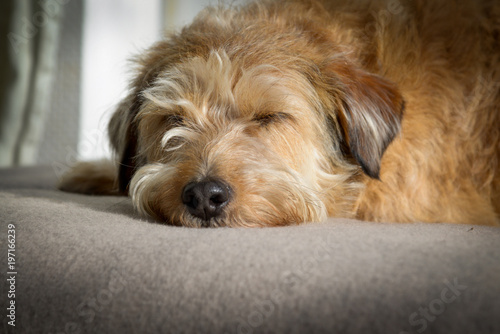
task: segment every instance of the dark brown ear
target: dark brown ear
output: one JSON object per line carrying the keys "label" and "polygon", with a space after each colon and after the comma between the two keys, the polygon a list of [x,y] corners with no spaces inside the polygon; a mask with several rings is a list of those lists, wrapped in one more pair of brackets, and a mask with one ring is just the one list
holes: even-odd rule
{"label": "dark brown ear", "polygon": [[133,175],[138,166],[137,155],[137,140],[136,125],[134,121],[136,115],[139,109],[140,103],[139,98],[136,94],[132,94],[121,102],[112,117],[108,126],[108,130],[111,143],[118,156],[119,162],[118,173],[119,191],[125,194],[128,194],[128,186]]}
{"label": "dark brown ear", "polygon": [[404,102],[403,98],[394,84],[379,76],[367,72],[350,65],[344,63],[339,65],[333,65],[330,69],[335,77],[336,94],[340,100],[337,106],[339,110],[337,117],[342,129],[345,145],[367,175],[373,178],[379,179],[380,165],[381,159],[387,147],[399,132],[404,108]]}
{"label": "dark brown ear", "polygon": [[124,193],[128,193],[128,187],[133,176],[138,166],[136,159],[137,155],[137,138],[135,122],[131,121],[128,126],[126,138],[124,144],[125,144],[121,155],[121,162],[120,162],[118,178],[119,184],[119,190]]}

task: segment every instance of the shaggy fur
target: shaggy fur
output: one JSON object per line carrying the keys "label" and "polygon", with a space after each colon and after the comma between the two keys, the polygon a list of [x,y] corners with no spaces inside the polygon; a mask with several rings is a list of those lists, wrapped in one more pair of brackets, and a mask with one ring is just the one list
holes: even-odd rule
{"label": "shaggy fur", "polygon": [[[60,189],[88,193],[129,193],[138,211],[170,224],[189,226],[275,226],[322,220],[328,216],[351,217],[375,221],[498,224],[500,209],[500,6],[495,0],[473,1],[334,0],[330,1],[269,1],[252,3],[242,8],[208,8],[182,31],[169,35],[136,59],[137,73],[128,96],[120,105],[109,123],[110,140],[120,160],[115,173],[95,172],[99,165],[80,165],[63,178]],[[200,209],[199,204],[207,195],[211,201]]]}

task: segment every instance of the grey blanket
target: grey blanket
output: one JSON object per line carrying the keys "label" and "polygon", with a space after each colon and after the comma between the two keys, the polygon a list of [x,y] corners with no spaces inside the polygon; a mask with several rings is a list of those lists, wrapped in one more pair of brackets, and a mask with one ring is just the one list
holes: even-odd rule
{"label": "grey blanket", "polygon": [[[124,197],[93,197],[60,192],[54,188],[56,177],[49,167],[0,170],[0,253],[3,260],[0,304],[2,308],[1,333],[326,333],[500,333],[500,228],[443,224],[387,224],[338,219],[292,227],[253,229],[194,229],[166,226],[139,216],[134,212],[129,199]],[[8,230],[15,230],[15,243],[8,235]],[[15,254],[14,262],[7,263],[8,254]]]}

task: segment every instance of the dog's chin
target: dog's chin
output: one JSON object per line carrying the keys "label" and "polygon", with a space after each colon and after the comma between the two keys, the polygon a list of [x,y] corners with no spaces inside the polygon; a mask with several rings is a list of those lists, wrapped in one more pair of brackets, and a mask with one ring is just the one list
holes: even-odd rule
{"label": "dog's chin", "polygon": [[[181,191],[188,181],[181,178],[178,170],[174,165],[155,163],[143,166],[135,174],[131,181],[130,192],[134,206],[141,214],[153,217],[158,221],[171,225],[190,227],[258,227],[281,226],[300,224],[306,222],[326,220],[327,212],[325,205],[318,196],[318,192],[303,184],[294,172],[278,171],[264,171],[245,180],[238,180],[239,185],[229,182],[233,189],[234,194],[231,201],[218,216],[206,220],[193,216],[181,201]],[[264,184],[273,184],[273,187],[265,187]],[[239,192],[239,188],[246,191]]]}

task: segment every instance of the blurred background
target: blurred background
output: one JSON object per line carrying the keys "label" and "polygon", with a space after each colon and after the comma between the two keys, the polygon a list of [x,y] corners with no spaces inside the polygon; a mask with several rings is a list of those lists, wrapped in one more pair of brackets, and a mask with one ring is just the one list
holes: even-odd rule
{"label": "blurred background", "polygon": [[0,30],[4,38],[0,48],[0,167],[21,166],[40,164],[52,165],[56,173],[61,173],[78,159],[87,160],[110,156],[106,129],[108,120],[115,106],[126,93],[131,76],[127,60],[160,38],[165,31],[177,29],[190,22],[199,11],[209,4],[219,4],[216,0],[0,0]]}

